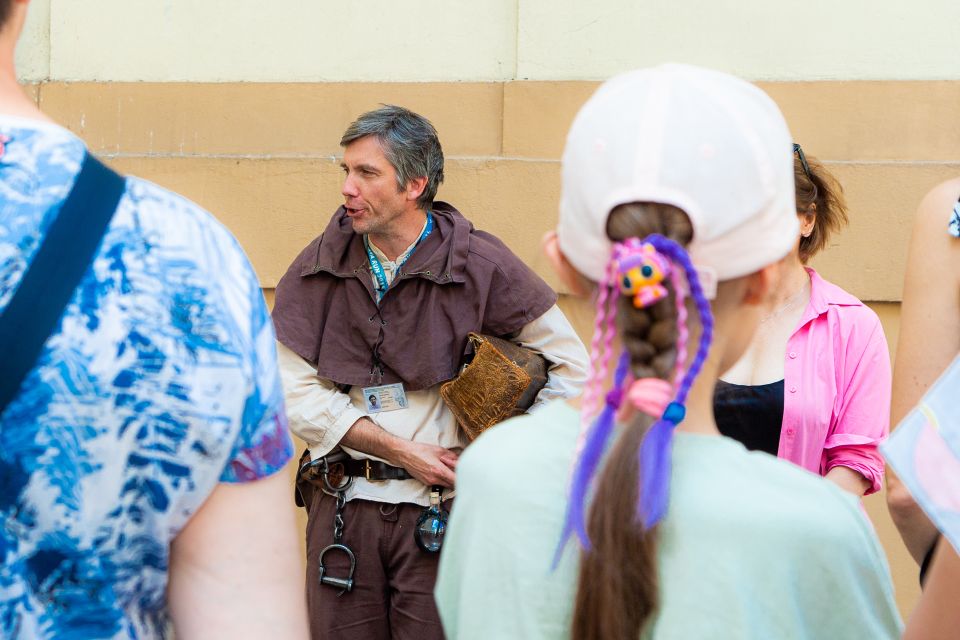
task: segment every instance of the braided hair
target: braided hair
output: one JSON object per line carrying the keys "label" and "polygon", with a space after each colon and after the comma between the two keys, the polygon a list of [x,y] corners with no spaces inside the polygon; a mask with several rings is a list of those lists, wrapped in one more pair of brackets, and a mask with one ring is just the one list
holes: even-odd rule
{"label": "braided hair", "polygon": [[[692,227],[686,214],[675,206],[647,203],[636,203],[618,206],[609,216],[606,233],[618,248],[641,242],[650,244],[673,264],[672,276],[664,280],[665,297],[639,309],[629,297],[618,295],[615,256],[600,287],[591,361],[591,377],[584,400],[585,418],[594,415],[602,398],[601,387],[608,373],[615,325],[623,346],[616,368],[612,390],[605,395],[599,416],[585,433],[572,478],[564,540],[575,534],[583,546],[572,633],[577,638],[637,637],[659,604],[656,557],[658,526],[667,506],[673,428],[682,419],[685,397],[707,355],[712,331],[710,307],[685,250],[692,238]],[[606,445],[613,432],[616,413],[624,395],[627,379],[648,380],[672,384],[673,401],[658,421],[642,413],[625,425],[598,473]],[[681,282],[685,279],[701,322],[699,348],[686,370],[686,309]],[[588,515],[584,512],[589,491],[594,493]]]}

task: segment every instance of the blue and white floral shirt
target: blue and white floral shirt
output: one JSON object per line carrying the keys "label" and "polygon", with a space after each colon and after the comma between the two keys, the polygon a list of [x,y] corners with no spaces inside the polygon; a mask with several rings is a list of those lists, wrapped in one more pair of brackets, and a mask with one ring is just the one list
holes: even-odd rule
{"label": "blue and white floral shirt", "polygon": [[[167,626],[165,595],[170,543],[219,482],[246,482],[277,472],[292,455],[278,375],[273,331],[256,277],[236,240],[213,218],[190,201],[132,176],[99,251],[19,394],[0,416],[0,638],[117,638],[162,636]],[[78,173],[86,149],[80,139],[54,125],[0,116],[0,311],[6,307]]]}
{"label": "blue and white floral shirt", "polygon": [[955,237],[960,237],[960,201],[954,205],[948,225],[948,232]]}

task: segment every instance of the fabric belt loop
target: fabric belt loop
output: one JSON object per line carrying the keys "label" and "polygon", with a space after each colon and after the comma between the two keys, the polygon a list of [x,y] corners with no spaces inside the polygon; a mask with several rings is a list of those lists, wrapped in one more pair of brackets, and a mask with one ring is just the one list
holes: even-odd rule
{"label": "fabric belt loop", "polygon": [[400,505],[394,504],[382,503],[379,507],[379,511],[381,518],[384,522],[397,522],[399,518]]}

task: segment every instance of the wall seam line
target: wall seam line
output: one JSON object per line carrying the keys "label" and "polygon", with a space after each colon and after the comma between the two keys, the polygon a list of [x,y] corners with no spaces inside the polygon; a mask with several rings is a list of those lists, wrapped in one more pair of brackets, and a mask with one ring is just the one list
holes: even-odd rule
{"label": "wall seam line", "polygon": [[[220,153],[141,152],[105,151],[101,149],[96,152],[106,158],[130,159],[139,158],[192,159],[231,159],[254,160],[324,160],[332,163],[340,161],[341,155],[314,153],[280,153],[266,154]],[[828,160],[820,158],[820,162],[826,165],[857,166],[912,166],[916,167],[937,166],[960,166],[960,160],[898,160],[888,159],[866,160]],[[560,157],[509,156],[501,155],[445,155],[446,161],[457,161],[480,162],[503,161],[550,164],[557,164],[561,162]]]}

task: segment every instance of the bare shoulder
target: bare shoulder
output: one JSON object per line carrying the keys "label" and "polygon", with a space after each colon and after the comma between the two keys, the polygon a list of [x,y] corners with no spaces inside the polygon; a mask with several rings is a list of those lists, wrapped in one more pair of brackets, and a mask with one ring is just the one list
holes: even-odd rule
{"label": "bare shoulder", "polygon": [[941,183],[929,191],[919,204],[913,226],[907,269],[907,285],[917,278],[929,278],[933,274],[952,274],[954,278],[940,279],[941,284],[954,283],[960,274],[960,244],[956,238],[960,230],[960,220],[956,219],[958,199],[960,199],[960,177]]}
{"label": "bare shoulder", "polygon": [[938,184],[929,191],[920,202],[915,221],[915,228],[919,230],[928,228],[941,231],[945,228],[954,207],[960,199],[960,176]]}
{"label": "bare shoulder", "polygon": [[929,191],[925,199],[934,198],[945,198],[949,201],[956,201],[960,196],[960,176],[946,180],[936,185]]}

